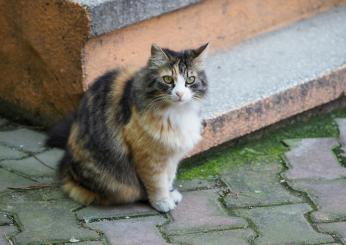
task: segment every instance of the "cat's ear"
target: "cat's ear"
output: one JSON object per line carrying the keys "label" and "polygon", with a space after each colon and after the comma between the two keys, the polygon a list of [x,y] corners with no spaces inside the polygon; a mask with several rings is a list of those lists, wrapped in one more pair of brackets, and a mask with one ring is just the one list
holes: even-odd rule
{"label": "cat's ear", "polygon": [[206,43],[196,49],[193,50],[193,61],[195,65],[201,68],[203,68],[205,60],[208,54],[209,44],[210,43]]}
{"label": "cat's ear", "polygon": [[152,44],[151,49],[151,56],[149,60],[150,64],[150,66],[155,67],[159,67],[165,64],[169,59],[168,55],[157,45],[156,44]]}

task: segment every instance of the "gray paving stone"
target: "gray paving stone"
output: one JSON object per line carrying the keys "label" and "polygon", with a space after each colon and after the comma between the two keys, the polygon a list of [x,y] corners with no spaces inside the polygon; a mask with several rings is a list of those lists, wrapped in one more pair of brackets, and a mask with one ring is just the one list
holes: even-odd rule
{"label": "gray paving stone", "polygon": [[54,169],[49,166],[44,165],[44,164],[33,157],[29,157],[19,160],[4,160],[0,162],[0,166],[1,166],[6,169],[19,172],[26,176],[35,177],[50,176],[54,176],[56,172]]}
{"label": "gray paving stone", "polygon": [[69,243],[65,243],[65,245],[69,244],[72,245],[72,244],[75,245],[108,245],[107,242],[103,241],[86,241],[82,242],[77,242]]}
{"label": "gray paving stone", "polygon": [[313,212],[311,216],[312,219],[317,222],[325,222],[336,221],[342,219],[346,219],[346,179],[337,179],[339,180],[320,181],[322,180],[298,181],[289,182],[289,184],[293,189],[307,193],[309,197],[314,203],[318,207],[318,211]]}
{"label": "gray paving stone", "polygon": [[255,244],[262,244],[266,245],[275,244],[316,244],[321,243],[334,242],[333,238],[329,235],[317,233],[311,226],[303,215],[312,210],[310,206],[306,204],[292,204],[288,205],[267,207],[259,207],[251,209],[242,209],[234,210],[235,213],[243,217],[250,219],[255,225],[260,235],[255,240]]}
{"label": "gray paving stone", "polygon": [[45,164],[49,166],[54,169],[57,169],[57,166],[64,154],[64,151],[59,149],[53,149],[37,154],[34,156]]}
{"label": "gray paving stone", "polygon": [[7,119],[3,118],[0,117],[0,128],[7,125],[9,122]]}
{"label": "gray paving stone", "polygon": [[173,220],[171,223],[164,225],[164,229],[167,234],[182,234],[190,232],[237,228],[242,228],[247,226],[247,222],[242,218],[230,216],[223,210],[218,200],[218,196],[215,190],[203,190],[199,191],[183,192],[183,200],[171,213]]}
{"label": "gray paving stone", "polygon": [[338,222],[336,223],[331,223],[319,224],[318,227],[319,231],[328,233],[336,235],[343,243],[344,244],[346,244],[346,222]]}
{"label": "gray paving stone", "polygon": [[28,156],[28,155],[15,149],[15,148],[2,145],[0,145],[0,161],[5,159],[9,160],[10,159],[20,159]]}
{"label": "gray paving stone", "polygon": [[15,244],[42,244],[51,243],[56,241],[63,242],[68,242],[74,239],[82,241],[89,240],[95,240],[99,238],[98,234],[92,230],[81,227],[72,211],[80,206],[80,205],[68,199],[65,199],[61,193],[55,189],[46,188],[41,190],[21,191],[0,194],[0,209],[10,213],[15,213],[16,223],[21,224],[21,232],[11,237],[15,242]]}
{"label": "gray paving stone", "polygon": [[11,236],[17,232],[17,228],[14,226],[0,226],[0,244],[3,245],[10,245],[10,243],[8,242]]}
{"label": "gray paving stone", "polygon": [[175,184],[176,188],[177,188],[181,191],[188,191],[197,190],[210,189],[215,188],[217,184],[217,180],[211,179],[213,180],[199,179],[194,179],[192,180],[177,180]]}
{"label": "gray paving stone", "polygon": [[69,244],[72,245],[72,244],[75,245],[108,245],[107,242],[103,241],[86,241],[82,242],[77,242],[69,243],[65,243],[65,245]]}
{"label": "gray paving stone", "polygon": [[156,226],[161,225],[165,222],[165,219],[160,216],[149,216],[151,217],[131,218],[130,219],[114,220],[110,221],[106,220],[89,224],[88,224],[91,228],[99,230],[105,234],[110,244],[139,245],[137,244],[146,245],[155,245],[168,244],[163,238]]}
{"label": "gray paving stone", "polygon": [[340,144],[341,142],[343,152],[346,154],[346,118],[340,118],[336,119],[336,122],[338,126],[340,135]]}
{"label": "gray paving stone", "polygon": [[13,130],[9,131],[0,131],[0,143],[9,146],[11,146],[24,151],[35,152],[40,152],[44,150],[44,142],[46,137],[45,134],[35,131],[23,128]]}
{"label": "gray paving stone", "polygon": [[6,213],[2,212],[0,212],[0,226],[4,225],[8,225],[13,223],[12,222],[8,217]]}
{"label": "gray paving stone", "polygon": [[342,167],[336,158],[332,151],[332,150],[338,143],[336,139],[328,138],[316,138],[314,139],[303,139],[295,147],[285,154],[286,159],[289,170],[288,170],[282,175],[286,178],[290,180],[301,179],[332,179],[346,177],[346,168]]}
{"label": "gray paving stone", "polygon": [[258,163],[253,164],[248,164],[237,167],[222,177],[222,178],[230,187],[232,194],[225,197],[225,203],[228,208],[239,207],[259,206],[289,203],[298,203],[303,201],[299,198],[290,193],[287,189],[280,184],[280,179],[278,175],[282,168],[280,164]]}
{"label": "gray paving stone", "polygon": [[134,204],[128,205],[124,205],[112,207],[104,207],[90,206],[77,211],[77,216],[78,218],[87,222],[99,219],[110,218],[120,218],[137,216],[142,215],[154,215],[159,213],[150,207],[149,204],[140,203],[136,203]]}
{"label": "gray paving stone", "polygon": [[7,187],[21,187],[35,184],[36,182],[33,181],[23,177],[19,176],[4,169],[0,168],[0,191],[4,191],[5,190],[9,188]]}
{"label": "gray paving stone", "polygon": [[186,234],[182,235],[170,236],[169,239],[174,243],[188,245],[202,245],[200,244],[207,245],[248,245],[250,240],[252,240],[255,238],[255,234],[252,230],[248,229],[238,229],[234,230],[230,230],[218,231],[203,233]]}

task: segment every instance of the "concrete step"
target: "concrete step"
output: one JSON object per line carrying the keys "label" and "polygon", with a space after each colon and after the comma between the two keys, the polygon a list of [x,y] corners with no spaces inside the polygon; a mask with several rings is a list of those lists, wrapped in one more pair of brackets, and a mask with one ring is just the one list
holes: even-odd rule
{"label": "concrete step", "polygon": [[203,141],[194,153],[200,152],[225,142],[252,132],[341,97],[346,91],[346,7],[341,7],[323,14],[294,24],[284,29],[266,34],[245,42],[236,47],[218,52],[208,58],[207,72],[210,82],[210,93],[204,107],[203,115],[207,122]]}
{"label": "concrete step", "polygon": [[89,35],[92,37],[99,36],[138,22],[168,13],[193,4],[200,2],[200,0],[167,0],[163,1],[161,0],[139,1],[117,0],[72,0],[72,1],[85,8],[89,17]]}
{"label": "concrete step", "polygon": [[74,110],[83,92],[95,78],[107,70],[119,66],[129,65],[142,66],[148,57],[151,42],[174,49],[190,48],[210,40],[212,53],[224,48],[228,48],[258,34],[282,27],[296,21],[328,10],[336,6],[345,4],[346,0],[268,0],[264,1],[244,0],[175,0],[163,1],[159,0],[137,1],[113,0],[80,0],[0,1],[0,70],[1,74],[0,91],[0,112],[7,114],[14,112],[35,122],[42,124],[44,118],[48,124]]}

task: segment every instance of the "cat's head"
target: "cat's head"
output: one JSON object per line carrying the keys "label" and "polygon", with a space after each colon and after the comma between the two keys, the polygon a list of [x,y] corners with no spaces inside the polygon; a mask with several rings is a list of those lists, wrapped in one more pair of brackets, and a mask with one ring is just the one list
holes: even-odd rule
{"label": "cat's head", "polygon": [[189,49],[178,52],[163,48],[153,44],[151,48],[151,55],[147,66],[150,76],[147,93],[148,98],[174,105],[182,105],[194,101],[199,101],[204,98],[207,91],[208,84],[204,69],[204,60],[206,57],[208,44],[205,44],[195,49]]}

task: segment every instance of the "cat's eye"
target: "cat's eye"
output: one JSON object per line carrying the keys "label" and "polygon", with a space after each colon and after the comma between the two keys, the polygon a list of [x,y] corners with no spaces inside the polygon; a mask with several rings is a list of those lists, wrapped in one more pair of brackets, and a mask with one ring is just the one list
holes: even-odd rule
{"label": "cat's eye", "polygon": [[193,84],[195,81],[195,76],[191,76],[187,78],[186,83],[189,85]]}
{"label": "cat's eye", "polygon": [[163,79],[165,83],[169,84],[173,84],[174,82],[174,80],[172,76],[163,76],[162,79]]}

